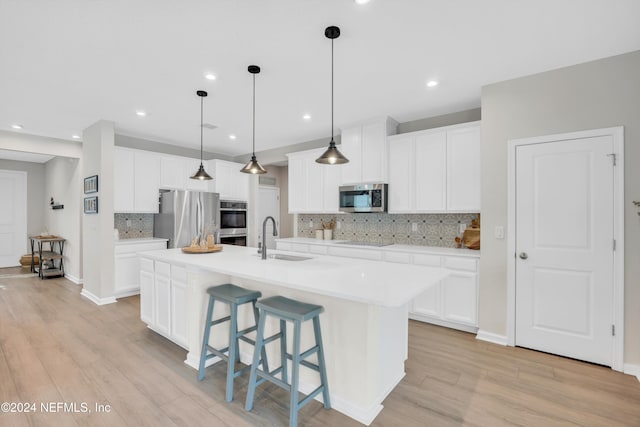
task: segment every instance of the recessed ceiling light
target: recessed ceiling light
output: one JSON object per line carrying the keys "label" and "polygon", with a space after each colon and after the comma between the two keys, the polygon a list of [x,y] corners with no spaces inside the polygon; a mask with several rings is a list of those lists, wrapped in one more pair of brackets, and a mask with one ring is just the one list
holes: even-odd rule
{"label": "recessed ceiling light", "polygon": [[235,134],[230,134],[229,137],[229,139],[233,140],[237,140],[235,139],[237,138]]}
{"label": "recessed ceiling light", "polygon": [[205,73],[204,77],[208,80],[216,80],[216,75],[215,75],[212,73]]}
{"label": "recessed ceiling light", "polygon": [[366,4],[370,2],[370,0],[354,0],[356,4],[361,5],[362,5]]}
{"label": "recessed ceiling light", "polygon": [[137,110],[136,113],[138,116],[142,117],[146,116],[146,112],[142,110]]}
{"label": "recessed ceiling light", "polygon": [[309,114],[305,114],[301,117],[305,120],[309,120],[311,119],[311,115]]}
{"label": "recessed ceiling light", "polygon": [[23,126],[19,124],[13,124],[12,123],[11,128],[18,130],[19,130],[23,129]]}
{"label": "recessed ceiling light", "polygon": [[79,139],[82,137],[78,136],[80,135],[74,134],[72,136],[73,139]]}
{"label": "recessed ceiling light", "polygon": [[428,81],[426,85],[431,88],[436,86],[440,83],[439,82],[435,80],[432,80]]}

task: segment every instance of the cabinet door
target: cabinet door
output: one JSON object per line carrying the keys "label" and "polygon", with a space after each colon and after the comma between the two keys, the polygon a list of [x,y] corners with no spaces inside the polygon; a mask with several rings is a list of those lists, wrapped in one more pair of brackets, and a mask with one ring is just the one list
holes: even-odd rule
{"label": "cabinet door", "polygon": [[171,156],[162,156],[160,159],[160,188],[167,189],[185,189],[185,179],[188,179],[187,172],[184,171],[184,159],[179,157]]}
{"label": "cabinet door", "polygon": [[186,284],[172,279],[171,286],[171,338],[180,345],[184,346],[188,346],[188,324],[187,301],[187,289]]}
{"label": "cabinet door", "polygon": [[120,292],[135,290],[140,287],[140,269],[137,253],[129,253],[125,254],[115,254],[114,283],[114,290],[117,295]]}
{"label": "cabinet door", "polygon": [[440,132],[438,133],[432,133],[416,136],[415,141],[415,187],[414,191],[415,197],[415,210],[419,212],[440,211],[445,211],[446,207],[446,175],[445,171],[446,159],[446,132]]}
{"label": "cabinet door", "polygon": [[171,309],[170,304],[171,293],[170,278],[156,273],[154,279],[155,288],[154,291],[154,311],[155,316],[154,329],[160,333],[169,336],[170,334],[171,319],[170,312]]}
{"label": "cabinet door", "polygon": [[307,153],[304,158],[306,173],[305,186],[303,190],[306,196],[306,212],[321,213],[323,210],[323,201],[324,197],[323,190],[323,173],[326,168],[332,167],[315,162],[316,157],[314,153]]}
{"label": "cabinet door", "polygon": [[413,138],[408,136],[406,137],[397,137],[389,141],[389,201],[388,208],[390,213],[409,212],[413,211],[413,194],[414,183],[413,174],[414,167]]}
{"label": "cabinet door", "polygon": [[116,148],[114,150],[114,212],[134,212],[134,152],[131,150]]}
{"label": "cabinet door", "polygon": [[[200,164],[200,159],[184,158],[185,184],[185,189],[193,191],[208,191],[209,187],[209,181],[205,180],[189,179],[198,171]],[[207,170],[207,174],[211,171]]]}
{"label": "cabinet door", "polygon": [[[323,169],[323,212],[330,213],[339,213],[339,190],[342,168],[345,165],[332,165],[330,169]],[[313,160],[315,164],[315,159],[313,159]]]}
{"label": "cabinet door", "polygon": [[288,163],[288,196],[289,214],[305,212],[307,199],[305,191],[306,181],[306,173],[304,161],[304,157],[300,155],[290,155]]}
{"label": "cabinet door", "polygon": [[439,282],[434,284],[424,292],[412,300],[411,307],[411,312],[420,315],[432,317],[438,319],[442,318],[441,294],[442,282]]}
{"label": "cabinet door", "polygon": [[442,280],[443,304],[443,318],[449,321],[477,326],[477,274],[455,271],[451,271],[449,276]]}
{"label": "cabinet door", "polygon": [[220,193],[220,198],[225,200],[229,199],[233,199],[234,191],[234,171],[232,166],[227,162],[216,160],[215,163],[215,192]]}
{"label": "cabinet door", "polygon": [[361,159],[362,155],[362,127],[360,126],[355,127],[342,130],[341,137],[341,153],[350,161],[342,166],[341,180],[342,184],[357,184],[362,182],[362,163]]}
{"label": "cabinet door", "polygon": [[232,177],[233,187],[233,198],[239,200],[248,201],[249,197],[249,190],[250,180],[252,175],[246,174],[239,171],[244,165],[233,163],[233,173]]}
{"label": "cabinet door", "polygon": [[388,182],[387,169],[386,121],[376,122],[362,126],[362,140],[361,167],[362,169],[361,182],[384,183]]}
{"label": "cabinet door", "polygon": [[480,132],[479,127],[466,128],[447,132],[447,209],[451,211],[463,211],[480,212],[480,181],[481,177],[480,146]]}
{"label": "cabinet door", "polygon": [[135,189],[134,212],[159,213],[158,193],[159,185],[160,158],[156,154],[143,151],[136,151],[134,154],[134,185]]}
{"label": "cabinet door", "polygon": [[154,283],[154,278],[153,273],[146,271],[140,271],[140,317],[142,321],[151,326],[154,325]]}

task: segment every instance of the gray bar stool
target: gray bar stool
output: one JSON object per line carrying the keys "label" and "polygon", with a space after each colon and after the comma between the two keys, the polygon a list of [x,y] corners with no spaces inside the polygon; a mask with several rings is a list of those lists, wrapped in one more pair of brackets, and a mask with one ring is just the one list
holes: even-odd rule
{"label": "gray bar stool", "polygon": [[[322,306],[309,304],[279,296],[275,296],[260,300],[256,305],[260,312],[258,329],[252,364],[245,409],[250,412],[253,407],[255,390],[257,386],[268,380],[290,392],[290,420],[289,425],[293,427],[297,426],[298,411],[322,391],[323,395],[325,409],[331,409],[320,326],[319,316],[324,310]],[[316,371],[320,374],[320,386],[300,401],[298,401],[299,384],[299,370],[300,364]],[[264,354],[264,345],[279,338],[281,339],[281,367],[269,373]],[[301,353],[300,348],[300,338],[302,321],[313,320],[315,340],[315,346]],[[264,337],[265,322],[267,314],[280,319],[280,332],[266,339]],[[293,354],[286,353],[286,321],[294,322]],[[286,359],[292,360],[292,380],[288,384]],[[318,365],[304,360],[315,353],[317,353]],[[263,369],[258,369],[259,363],[259,357],[262,353]],[[274,376],[277,372],[281,372],[281,379]]]}
{"label": "gray bar stool", "polygon": [[[244,335],[257,329],[259,314],[256,304],[257,299],[261,296],[261,292],[249,290],[232,284],[225,284],[208,288],[209,300],[199,368],[199,381],[204,380],[205,366],[206,360],[217,356],[227,362],[226,395],[226,401],[230,402],[233,398],[233,389],[234,379],[249,370],[250,365],[235,371],[235,364],[240,361],[239,352],[239,339],[255,346],[255,341]],[[228,346],[222,349],[217,349],[209,344],[211,327],[230,320]],[[247,303],[251,303],[253,307],[255,325],[238,332],[238,306]],[[230,308],[230,315],[213,321],[214,305],[216,301],[228,304]],[[262,361],[267,367],[266,352],[262,348]]]}

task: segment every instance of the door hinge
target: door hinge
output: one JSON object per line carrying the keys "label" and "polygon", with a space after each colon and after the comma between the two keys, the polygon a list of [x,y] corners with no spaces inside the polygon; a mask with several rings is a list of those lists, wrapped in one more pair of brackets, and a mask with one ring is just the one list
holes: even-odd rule
{"label": "door hinge", "polygon": [[615,336],[615,325],[612,325],[611,329],[612,335],[613,336]]}
{"label": "door hinge", "polygon": [[613,251],[617,250],[616,249],[616,241],[614,238],[613,243]]}
{"label": "door hinge", "polygon": [[606,155],[612,157],[613,165],[614,166],[616,166],[617,162],[617,155],[614,153],[610,153],[612,154],[608,154]]}

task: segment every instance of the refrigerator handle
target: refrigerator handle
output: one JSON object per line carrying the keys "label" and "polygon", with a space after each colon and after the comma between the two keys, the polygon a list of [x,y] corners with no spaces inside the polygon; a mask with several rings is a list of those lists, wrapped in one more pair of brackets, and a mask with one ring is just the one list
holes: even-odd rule
{"label": "refrigerator handle", "polygon": [[196,215],[196,222],[197,232],[201,239],[207,238],[203,235],[204,231],[202,226],[203,218],[203,210],[202,205],[201,196],[202,195],[198,194],[196,200],[196,206],[197,210]]}

